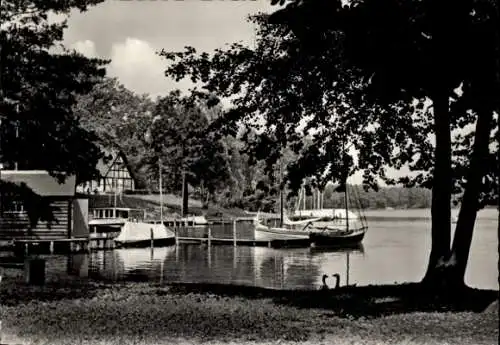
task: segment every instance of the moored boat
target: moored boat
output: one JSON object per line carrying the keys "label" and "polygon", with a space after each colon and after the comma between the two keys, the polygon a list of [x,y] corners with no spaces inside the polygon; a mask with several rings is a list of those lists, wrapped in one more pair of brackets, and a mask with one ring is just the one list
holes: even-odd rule
{"label": "moored boat", "polygon": [[358,244],[362,242],[366,233],[367,227],[363,227],[355,229],[334,230],[326,229],[321,230],[319,229],[312,229],[310,234],[310,238],[313,243],[317,245],[342,246],[348,246]]}
{"label": "moored boat", "polygon": [[273,227],[267,226],[261,223],[258,214],[254,221],[254,239],[257,241],[287,240],[300,239],[306,240],[309,239],[309,232],[302,230],[297,230],[289,228],[283,227]]}
{"label": "moored boat", "polygon": [[342,246],[346,246],[356,244],[362,242],[368,228],[362,218],[360,218],[352,212],[346,209],[313,209],[309,210],[301,210],[294,212],[293,219],[300,219],[300,221],[292,221],[287,218],[285,224],[297,224],[300,222],[307,223],[307,229],[310,235],[311,241],[317,245]]}
{"label": "moored boat", "polygon": [[117,247],[139,247],[150,246],[152,242],[156,246],[175,244],[175,233],[162,224],[153,224],[138,222],[125,222],[121,229],[120,233],[114,240]]}

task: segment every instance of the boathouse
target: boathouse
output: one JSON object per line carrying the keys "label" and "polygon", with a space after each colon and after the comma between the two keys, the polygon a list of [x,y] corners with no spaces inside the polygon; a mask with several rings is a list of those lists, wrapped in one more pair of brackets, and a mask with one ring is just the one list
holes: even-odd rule
{"label": "boathouse", "polygon": [[74,176],[67,177],[64,183],[60,183],[46,171],[32,170],[1,170],[0,175],[0,181],[27,187],[38,195],[34,202],[38,202],[41,208],[48,207],[52,214],[51,222],[40,218],[36,224],[30,224],[24,197],[23,199],[16,191],[7,192],[4,190],[0,196],[0,241],[38,240],[42,241],[76,239],[74,238],[88,239],[89,235],[88,222],[88,200],[86,196],[79,196],[75,194],[76,180]]}
{"label": "boathouse", "polygon": [[97,179],[85,182],[77,186],[78,193],[94,194],[117,193],[132,192],[136,190],[138,184],[136,175],[125,155],[121,150],[114,150],[102,149],[105,153],[104,157],[100,159],[97,165],[97,169],[100,175]]}

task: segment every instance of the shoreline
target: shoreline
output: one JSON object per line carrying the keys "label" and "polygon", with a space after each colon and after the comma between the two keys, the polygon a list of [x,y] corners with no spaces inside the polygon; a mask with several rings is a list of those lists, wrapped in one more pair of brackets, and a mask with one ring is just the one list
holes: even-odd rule
{"label": "shoreline", "polygon": [[418,284],[361,287],[322,291],[283,291],[249,287],[212,284],[177,284],[163,285],[147,283],[132,283],[110,284],[93,282],[86,284],[78,281],[49,284],[43,287],[27,286],[23,284],[10,284],[4,281],[0,286],[1,314],[5,341],[9,339],[20,344],[121,344],[217,344],[221,343],[258,344],[298,343],[305,344],[448,344],[452,343],[478,345],[495,343],[498,339],[498,311],[486,313],[482,311],[498,296],[498,291],[467,289],[466,298],[456,298],[445,301],[427,296],[416,296]]}

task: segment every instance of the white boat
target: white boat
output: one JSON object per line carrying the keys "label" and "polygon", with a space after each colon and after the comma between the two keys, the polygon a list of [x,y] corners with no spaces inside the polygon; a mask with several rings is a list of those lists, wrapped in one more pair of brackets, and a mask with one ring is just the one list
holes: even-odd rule
{"label": "white boat", "polygon": [[306,240],[309,239],[309,233],[301,229],[295,229],[283,227],[272,227],[262,224],[258,214],[257,214],[254,220],[254,239],[257,241],[287,240],[300,239]]}
{"label": "white boat", "polygon": [[121,229],[120,234],[114,239],[115,243],[118,247],[133,247],[150,246],[152,241],[154,245],[169,245],[175,243],[175,233],[162,224],[153,224],[138,222],[125,222]]}

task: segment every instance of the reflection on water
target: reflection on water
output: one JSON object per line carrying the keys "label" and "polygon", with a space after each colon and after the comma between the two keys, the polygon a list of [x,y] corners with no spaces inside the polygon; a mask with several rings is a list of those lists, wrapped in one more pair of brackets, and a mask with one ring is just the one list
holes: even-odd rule
{"label": "reflection on water", "polygon": [[[413,217],[409,219],[399,217],[392,220],[372,220],[362,247],[346,249],[341,251],[321,248],[279,249],[225,245],[185,244],[161,248],[123,249],[65,256],[47,256],[47,276],[49,280],[76,277],[87,279],[110,281],[130,280],[162,283],[175,282],[202,282],[252,285],[278,289],[317,288],[321,285],[321,275],[340,273],[341,285],[350,284],[364,285],[419,281],[425,273],[430,245],[430,219]],[[498,289],[498,252],[497,221],[494,217],[479,219],[475,230],[466,277],[467,284],[474,287]],[[233,226],[229,226],[215,231],[221,231],[220,236],[231,234]],[[242,230],[245,237],[249,235],[246,228]]]}
{"label": "reflection on water", "polygon": [[114,281],[124,280],[166,282],[201,282],[252,285],[278,289],[291,288],[308,288],[317,287],[321,282],[319,278],[324,273],[321,269],[326,258],[325,253],[331,254],[330,267],[334,268],[334,273],[346,272],[346,256],[363,256],[362,248],[336,252],[331,250],[320,252],[311,248],[288,249],[275,249],[264,247],[203,246],[192,244],[181,244],[181,245],[162,248],[121,249],[112,251],[105,251],[95,252],[90,255],[90,277],[97,280]]}

